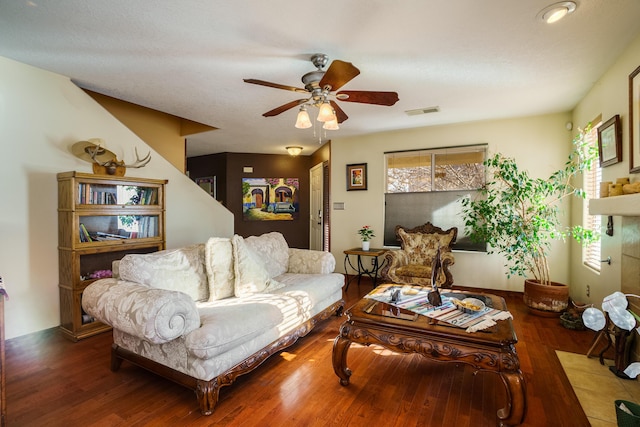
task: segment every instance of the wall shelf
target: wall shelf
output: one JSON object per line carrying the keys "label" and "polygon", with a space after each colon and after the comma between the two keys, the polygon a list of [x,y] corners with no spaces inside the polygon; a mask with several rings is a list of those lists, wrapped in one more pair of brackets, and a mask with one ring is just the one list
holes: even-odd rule
{"label": "wall shelf", "polygon": [[594,215],[632,216],[640,216],[640,193],[596,199],[589,199],[589,214]]}

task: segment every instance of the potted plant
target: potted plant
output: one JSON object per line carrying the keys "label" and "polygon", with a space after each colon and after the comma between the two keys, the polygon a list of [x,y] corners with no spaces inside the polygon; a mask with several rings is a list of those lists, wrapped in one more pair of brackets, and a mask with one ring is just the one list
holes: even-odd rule
{"label": "potted plant", "polygon": [[515,160],[498,153],[484,162],[487,174],[487,181],[481,192],[481,197],[474,200],[468,198],[462,201],[466,232],[476,241],[488,243],[488,253],[501,253],[506,259],[505,265],[508,269],[507,276],[517,275],[525,278],[524,301],[532,311],[542,315],[557,315],[568,307],[568,286],[551,281],[548,260],[550,245],[553,240],[570,237],[585,244],[598,240],[599,236],[580,226],[567,227],[562,224],[559,214],[562,202],[570,196],[585,198],[585,191],[574,186],[573,179],[576,175],[590,169],[592,164],[597,158],[597,148],[585,142],[585,132],[581,130],[573,141],[573,148],[563,168],[554,172],[546,179],[531,177],[527,171],[520,169]]}
{"label": "potted plant", "polygon": [[367,225],[366,225],[359,229],[357,233],[358,233],[362,242],[362,249],[367,252],[370,248],[370,241],[372,237],[375,237],[374,231]]}

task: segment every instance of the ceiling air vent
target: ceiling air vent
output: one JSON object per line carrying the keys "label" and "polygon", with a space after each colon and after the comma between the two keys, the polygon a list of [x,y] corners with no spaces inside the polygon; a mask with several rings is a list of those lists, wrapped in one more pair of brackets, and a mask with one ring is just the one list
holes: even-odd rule
{"label": "ceiling air vent", "polygon": [[439,112],[440,110],[439,106],[435,106],[431,107],[427,107],[416,109],[410,110],[406,110],[405,113],[410,116]]}

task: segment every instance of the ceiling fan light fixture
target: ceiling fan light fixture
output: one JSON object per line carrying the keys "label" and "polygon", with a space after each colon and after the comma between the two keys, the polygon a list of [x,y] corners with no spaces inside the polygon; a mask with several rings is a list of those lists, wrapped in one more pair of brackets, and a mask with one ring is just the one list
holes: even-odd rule
{"label": "ceiling fan light fixture", "polygon": [[334,119],[324,123],[323,128],[323,129],[328,130],[339,130],[339,126],[337,120],[338,119]]}
{"label": "ceiling fan light fixture", "polygon": [[299,146],[287,146],[286,149],[289,155],[294,156],[294,157],[297,156],[302,152],[303,148]]}
{"label": "ceiling fan light fixture", "polygon": [[305,106],[303,105],[300,109],[299,114],[298,112],[297,119],[295,125],[296,128],[302,129],[306,129],[311,127],[312,125],[310,118]]}
{"label": "ceiling fan light fixture", "polygon": [[549,5],[538,13],[538,18],[547,24],[551,24],[557,22],[562,19],[569,14],[573,13],[578,5],[572,1],[564,1]]}
{"label": "ceiling fan light fixture", "polygon": [[327,102],[326,101],[321,104],[317,118],[318,121],[323,122],[328,122],[333,120],[337,120],[336,116],[331,105]]}

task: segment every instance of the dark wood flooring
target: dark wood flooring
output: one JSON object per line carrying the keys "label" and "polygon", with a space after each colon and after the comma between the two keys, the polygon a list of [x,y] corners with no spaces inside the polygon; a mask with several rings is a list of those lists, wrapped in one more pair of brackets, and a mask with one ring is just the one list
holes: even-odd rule
{"label": "dark wood flooring", "polygon": [[[495,373],[477,372],[464,364],[433,362],[416,355],[395,354],[378,347],[365,347],[353,345],[349,353],[349,365],[353,372],[350,386],[341,386],[331,364],[332,344],[343,319],[331,318],[284,352],[273,356],[254,372],[239,378],[236,383],[221,390],[219,403],[213,415],[206,417],[201,415],[193,392],[125,362],[116,374],[109,370],[111,334],[107,333],[75,343],[67,341],[55,328],[13,339],[6,342],[6,374],[7,418],[9,426],[266,426],[496,426],[496,411],[503,406],[506,398],[502,382]],[[558,319],[537,317],[528,313],[519,293],[492,292],[504,296],[514,317],[514,324],[519,341],[516,347],[526,382],[528,409],[524,426],[590,426],[555,354],[558,350],[586,354],[595,333],[588,331],[572,331],[561,327]],[[364,279],[360,286],[352,282],[346,298],[348,307],[372,288]]]}

